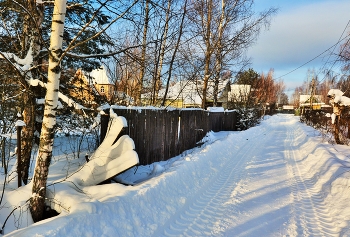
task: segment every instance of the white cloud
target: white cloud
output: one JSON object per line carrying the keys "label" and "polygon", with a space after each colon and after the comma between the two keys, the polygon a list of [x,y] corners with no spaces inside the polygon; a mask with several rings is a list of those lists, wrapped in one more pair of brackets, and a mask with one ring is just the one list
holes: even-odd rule
{"label": "white cloud", "polygon": [[[287,9],[281,6],[280,11],[271,23],[270,30],[262,33],[257,43],[249,51],[248,55],[253,58],[253,68],[257,68],[257,71],[263,70],[266,71],[270,68],[280,69],[295,68],[301,65],[319,54],[337,42],[350,18],[348,12],[350,8],[350,1],[327,1],[325,2],[309,4]],[[316,67],[317,64],[322,65],[321,59],[309,64],[309,67]]]}

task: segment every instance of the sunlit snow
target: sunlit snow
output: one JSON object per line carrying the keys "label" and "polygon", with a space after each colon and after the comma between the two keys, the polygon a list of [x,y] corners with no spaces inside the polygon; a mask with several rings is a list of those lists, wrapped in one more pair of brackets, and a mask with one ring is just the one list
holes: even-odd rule
{"label": "sunlit snow", "polygon": [[75,159],[57,155],[50,168],[49,191],[65,193],[65,206],[71,206],[69,210],[60,210],[61,214],[33,225],[25,203],[31,195],[30,184],[15,190],[15,180],[7,186],[0,214],[1,225],[14,207],[20,207],[9,217],[4,230],[6,236],[157,236],[349,236],[350,160],[350,151],[348,147],[330,144],[314,129],[299,122],[299,118],[291,115],[275,115],[264,119],[259,125],[245,131],[210,133],[203,139],[204,145],[197,147],[167,161],[131,169],[116,178],[120,181],[134,185],[125,185],[118,183],[84,187],[80,190],[69,188],[62,190],[63,185],[54,190],[50,184],[66,176],[68,162],[72,169],[85,162],[83,157]]}

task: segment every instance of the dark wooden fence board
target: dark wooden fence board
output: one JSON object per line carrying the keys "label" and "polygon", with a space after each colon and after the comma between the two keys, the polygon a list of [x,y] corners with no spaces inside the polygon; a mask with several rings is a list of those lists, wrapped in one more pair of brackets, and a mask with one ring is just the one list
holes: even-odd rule
{"label": "dark wooden fence board", "polygon": [[128,127],[123,130],[123,134],[129,135],[134,141],[136,150],[140,160],[140,165],[145,165],[160,161],[167,160],[180,154],[186,150],[193,148],[198,145],[198,142],[210,131],[218,132],[219,131],[232,131],[237,130],[237,113],[233,111],[231,112],[210,112],[203,110],[168,110],[146,109],[139,109],[119,108],[114,110],[117,115],[125,117],[128,123]]}

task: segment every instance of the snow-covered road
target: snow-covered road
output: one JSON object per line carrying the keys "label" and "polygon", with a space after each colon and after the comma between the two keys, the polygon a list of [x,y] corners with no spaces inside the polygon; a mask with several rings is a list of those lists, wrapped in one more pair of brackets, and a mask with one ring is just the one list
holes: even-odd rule
{"label": "snow-covered road", "polygon": [[273,118],[274,122],[264,127],[256,128],[254,133],[248,133],[237,141],[237,136],[229,136],[226,140],[217,142],[206,148],[210,154],[212,149],[217,154],[211,168],[216,170],[200,189],[187,198],[188,202],[182,207],[162,226],[158,230],[154,236],[303,236],[337,236],[339,232],[326,204],[324,203],[322,194],[313,189],[314,184],[311,180],[304,178],[299,166],[303,156],[300,151],[303,140],[299,137],[305,135],[298,122],[290,117],[283,116]]}
{"label": "snow-covered road", "polygon": [[[223,235],[232,236],[246,235],[256,236],[263,232],[268,233],[279,232],[280,227],[276,229],[276,220],[286,219],[288,211],[286,205],[290,198],[283,189],[289,190],[287,181],[286,168],[283,153],[279,148],[283,147],[285,136],[283,131],[263,129],[251,136],[244,137],[237,141],[234,136],[229,136],[225,141],[218,141],[207,148],[207,152],[213,154],[209,150],[215,151],[215,156],[211,168],[215,171],[196,193],[192,194],[192,198],[187,198],[188,202],[160,229],[167,236],[193,236],[208,235],[219,236]],[[279,221],[279,225],[283,226],[283,222]],[[162,232],[155,235],[162,236]]]}
{"label": "snow-covered road", "polygon": [[[196,148],[170,161],[148,166],[154,177],[134,186],[124,186],[117,183],[86,188],[73,199],[69,213],[64,212],[55,218],[11,233],[15,236],[48,236],[260,236],[349,236],[349,208],[350,164],[348,147],[328,144],[319,132],[299,122],[299,118],[288,115],[276,115],[265,120],[258,126],[242,132],[225,132],[208,134],[207,140],[214,141],[205,143],[201,148]],[[149,172],[141,167],[137,172]],[[134,169],[129,175],[135,174]]]}

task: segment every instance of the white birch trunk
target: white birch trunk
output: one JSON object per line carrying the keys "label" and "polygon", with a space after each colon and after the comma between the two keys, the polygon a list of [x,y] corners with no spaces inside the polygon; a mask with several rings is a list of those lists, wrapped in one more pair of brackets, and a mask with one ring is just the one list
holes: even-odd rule
{"label": "white birch trunk", "polygon": [[168,34],[169,25],[169,21],[171,6],[171,0],[168,0],[168,3],[166,15],[164,30],[162,38],[163,39],[162,41],[160,54],[158,67],[156,76],[155,87],[154,104],[156,104],[155,102],[158,100],[158,96],[161,85],[161,74],[163,66],[163,62],[165,55],[165,51]]}
{"label": "white birch trunk", "polygon": [[143,86],[144,79],[146,70],[146,55],[147,41],[147,37],[149,21],[149,0],[146,0],[145,7],[145,16],[144,27],[143,36],[141,62],[141,68],[140,77],[137,83],[137,88],[136,105],[141,105],[141,97]]}
{"label": "white birch trunk", "polygon": [[212,21],[211,23],[213,11],[212,13],[213,2],[214,1],[210,0],[206,3],[207,5],[207,9],[205,13],[202,14],[206,14],[206,20],[204,15],[200,16],[203,20],[203,24],[205,24],[205,46],[204,67],[204,77],[203,81],[202,98],[202,108],[205,109],[206,104],[207,94],[208,82],[211,75],[210,74],[210,62],[213,51],[211,41],[212,33],[211,29]]}
{"label": "white birch trunk", "polygon": [[216,55],[215,67],[214,78],[214,95],[213,106],[216,107],[218,102],[219,84],[223,61],[222,54],[223,54],[222,49],[223,34],[224,30],[225,12],[226,4],[226,0],[222,0],[221,3],[221,12],[220,21],[218,29],[218,36],[216,40],[216,47],[215,45]]}
{"label": "white birch trunk", "polygon": [[44,115],[40,139],[39,152],[37,157],[33,180],[32,193],[32,197],[30,203],[30,208],[34,223],[42,219],[45,204],[46,188],[47,178],[52,155],[54,132],[54,127],[56,123],[56,112],[58,101],[59,82],[61,69],[60,66],[60,58],[62,54],[62,42],[66,9],[66,0],[55,0],[52,21],[52,28],[50,42],[50,50],[49,61],[47,89],[45,100],[45,104]]}

